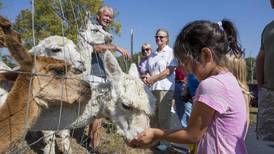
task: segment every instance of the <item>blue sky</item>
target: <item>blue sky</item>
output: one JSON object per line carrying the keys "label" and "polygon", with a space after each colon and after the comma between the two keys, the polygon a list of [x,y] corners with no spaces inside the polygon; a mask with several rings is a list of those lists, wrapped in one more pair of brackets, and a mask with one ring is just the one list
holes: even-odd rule
{"label": "blue sky", "polygon": [[[269,0],[105,0],[105,4],[112,6],[115,10],[119,12],[119,16],[115,19],[120,21],[122,25],[121,36],[114,35],[114,43],[129,50],[130,50],[130,29],[134,28],[134,51],[139,51],[142,43],[147,42],[151,44],[155,49],[156,46],[154,38],[155,32],[158,28],[164,28],[168,30],[170,34],[170,45],[172,47],[177,35],[184,25],[193,20],[204,19],[218,22],[220,20],[224,18],[232,20],[238,29],[241,46],[246,49],[246,57],[252,56],[255,57],[259,51],[261,32],[266,24],[273,20],[274,14],[273,9],[271,8]],[[4,16],[12,20],[18,15],[21,9],[31,7],[30,0],[2,0],[5,6],[0,12]]]}

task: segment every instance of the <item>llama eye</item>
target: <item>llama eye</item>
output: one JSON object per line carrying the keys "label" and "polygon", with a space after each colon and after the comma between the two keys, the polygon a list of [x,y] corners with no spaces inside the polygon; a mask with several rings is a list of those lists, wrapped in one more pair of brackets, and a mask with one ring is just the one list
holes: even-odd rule
{"label": "llama eye", "polygon": [[62,50],[59,48],[54,48],[50,50],[54,53],[60,52]]}
{"label": "llama eye", "polygon": [[61,76],[65,75],[65,73],[64,69],[53,69],[53,74],[56,76]]}
{"label": "llama eye", "polygon": [[126,110],[131,110],[133,108],[129,106],[124,104],[125,103],[121,103],[123,108]]}

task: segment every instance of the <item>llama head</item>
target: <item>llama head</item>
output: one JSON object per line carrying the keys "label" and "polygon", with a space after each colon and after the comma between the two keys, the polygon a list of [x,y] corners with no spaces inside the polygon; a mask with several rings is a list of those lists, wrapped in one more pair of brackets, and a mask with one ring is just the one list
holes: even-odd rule
{"label": "llama head", "polygon": [[139,77],[136,65],[132,64],[128,74],[123,73],[116,59],[110,52],[106,52],[104,60],[107,77],[110,82],[111,88],[111,101],[105,103],[104,115],[109,118],[116,123],[118,128],[118,132],[129,140],[133,139],[133,137],[145,129],[149,127],[149,121],[150,117],[154,114],[156,106],[156,100],[152,93],[149,90],[143,83]]}
{"label": "llama head", "polygon": [[33,96],[35,100],[42,105],[47,106],[48,103],[58,103],[62,102],[70,104],[77,102],[87,102],[90,97],[90,87],[88,83],[83,81],[78,78],[77,74],[72,70],[71,65],[69,65],[62,60],[55,59],[50,57],[39,57],[38,55],[34,68],[38,75],[33,77]]}
{"label": "llama head", "polygon": [[39,42],[39,44],[31,49],[30,51],[33,55],[42,56],[52,57],[58,59],[64,60],[67,62],[72,64],[72,68],[76,73],[80,73],[86,70],[82,61],[82,58],[79,52],[77,52],[76,47],[76,45],[71,40],[66,38],[67,37],[55,36],[51,36],[49,37],[48,37]]}
{"label": "llama head", "polygon": [[[111,42],[112,38],[112,35],[104,30],[100,25],[93,23],[96,22],[96,19],[92,19],[94,18],[90,15],[90,12],[86,12],[85,20],[84,24],[80,29],[78,34],[78,38],[79,42],[78,41],[79,47],[80,48],[87,48],[94,44],[100,44],[107,43]],[[81,47],[82,46],[84,47]]]}

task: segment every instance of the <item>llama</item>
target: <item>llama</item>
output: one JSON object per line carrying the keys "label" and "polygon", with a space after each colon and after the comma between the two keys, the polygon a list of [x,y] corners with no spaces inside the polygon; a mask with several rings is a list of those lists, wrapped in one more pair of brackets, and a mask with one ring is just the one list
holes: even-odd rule
{"label": "llama", "polygon": [[[72,69],[77,73],[81,73],[85,70],[83,62],[82,64],[82,59],[80,55],[76,50],[77,49],[75,44],[70,40],[64,37],[58,36],[51,36],[46,38],[39,42],[39,44],[32,48],[29,52],[34,55],[41,56],[53,57],[54,58],[64,60],[72,64]],[[44,149],[44,153],[53,153],[48,151],[55,151],[55,144],[55,140],[52,140],[56,137],[49,134],[51,134],[55,135],[53,131],[42,131],[44,135],[44,141],[46,145]],[[5,101],[8,94],[13,84],[9,81],[2,81],[4,80],[0,81],[0,103],[1,105]],[[69,141],[70,133],[69,135],[69,130],[62,130],[57,133],[58,135],[63,137],[62,140],[63,145],[62,143],[63,150],[67,153],[71,153],[71,150]],[[0,64],[0,69],[5,70],[13,70],[10,68],[2,62]]]}
{"label": "llama", "polygon": [[[124,74],[121,69],[115,57],[110,54],[110,51],[105,51],[105,59],[103,60],[107,74],[107,78],[108,82],[105,84],[101,84],[94,90],[102,89],[106,89],[103,91],[113,91],[111,90],[106,90],[110,87],[116,87],[114,92],[120,91],[118,96],[126,99],[123,100],[121,106],[125,108],[130,107],[127,109],[134,111],[135,109],[139,109],[144,110],[143,105],[147,106],[149,102],[155,102],[155,98],[149,90],[143,83],[140,79],[139,76],[136,65],[134,64],[131,65],[129,71],[129,77]],[[92,23],[92,18],[90,12],[86,12],[85,20],[84,24],[80,29],[78,33],[78,45],[79,51],[84,58],[84,63],[87,71],[83,73],[85,73],[86,77],[91,74],[90,70],[91,66],[91,55],[93,51],[92,45],[110,42],[112,36],[108,33],[103,30],[102,27]],[[119,111],[114,112],[112,107],[110,108],[106,105],[117,104],[119,103],[112,103],[111,99],[104,101],[108,103],[104,103],[109,109],[106,109],[107,112],[104,111],[99,114],[105,113],[101,116],[97,116],[97,118],[104,117],[111,117],[112,121],[115,122],[118,120],[116,115],[125,115],[124,120],[128,119],[131,115],[123,110],[126,109],[114,108]],[[128,131],[124,131],[130,126],[129,123],[118,123],[118,130],[121,130],[121,133],[129,139],[133,138],[135,133]],[[116,66],[117,74],[121,75],[116,75],[115,79],[111,76],[109,76],[109,61],[113,62],[112,66]],[[96,95],[92,95],[91,104],[98,103],[95,101]],[[123,103],[128,99],[131,105],[127,105]],[[155,104],[153,103],[152,109],[155,110]],[[136,132],[140,131],[139,130],[130,130]],[[104,95],[109,97],[109,93]],[[150,113],[148,109],[145,113]],[[143,96],[144,101],[140,100]],[[135,102],[144,102],[137,104]],[[90,78],[86,78],[87,82]],[[99,109],[93,108],[97,111]],[[110,115],[107,115],[106,113],[110,113]],[[111,115],[113,113],[115,115]]]}
{"label": "llama", "polygon": [[79,30],[77,37],[77,41],[78,41],[77,45],[79,49],[78,51],[79,51],[83,58],[83,60],[86,70],[84,73],[86,77],[91,74],[91,60],[93,49],[92,45],[95,44],[102,44],[106,42],[110,42],[112,38],[112,35],[103,30],[101,26],[96,25],[92,23],[92,17],[90,13],[87,10],[84,22],[84,24]]}
{"label": "llama", "polygon": [[[65,71],[59,70],[65,66],[64,61],[46,57],[37,57],[36,65],[34,65],[34,58],[29,54],[25,50],[21,45],[16,33],[11,30],[9,21],[0,16],[0,24],[5,34],[0,37],[0,46],[6,45],[13,56],[19,64],[21,68],[25,72],[30,72],[34,69],[44,74],[49,74],[54,73],[59,76],[55,77],[45,75],[41,76],[34,76],[32,80],[32,100],[29,105],[29,120],[30,124],[28,128],[32,130],[57,130],[83,127],[87,125],[96,118],[104,117],[109,119],[117,125],[118,132],[128,140],[132,139],[139,133],[149,126],[149,117],[153,115],[155,111],[155,98],[149,90],[139,78],[139,75],[135,64],[131,66],[128,74],[124,73],[121,69],[115,57],[110,52],[106,52],[104,58],[106,71],[108,82],[100,84],[95,88],[92,88],[83,81],[79,80],[76,76],[69,77],[63,77]],[[5,103],[0,109],[0,128],[6,131],[1,131],[0,140],[0,150],[5,151],[12,147],[23,135],[25,133],[24,124],[24,119],[25,115],[23,111],[24,107],[24,101],[28,99],[29,94],[27,89],[29,89],[30,74],[19,74],[9,95]],[[60,99],[60,89],[64,86],[66,86],[65,92],[63,93],[64,97]],[[59,102],[63,101],[62,115],[60,116]],[[9,122],[17,123],[16,128],[10,127]],[[10,110],[17,111],[21,109],[17,114],[10,114]],[[70,68],[68,75],[73,75]],[[76,103],[78,98],[80,98],[79,103]],[[83,82],[83,86],[79,85]],[[87,98],[90,101],[86,102]]]}
{"label": "llama", "polygon": [[[30,51],[33,55],[44,56],[52,57],[58,59],[64,60],[72,64],[72,68],[78,73],[82,73],[85,69],[82,58],[80,54],[77,50],[77,48],[75,44],[70,40],[64,37],[58,36],[51,36],[46,38],[39,42],[39,44],[31,49]],[[52,154],[55,152],[55,132],[53,131],[45,130],[41,132],[43,132],[44,137],[43,141],[47,144],[46,145],[43,150],[45,154],[51,153]],[[70,145],[69,136],[70,138],[70,131],[68,130],[61,130],[56,133],[62,138],[62,148],[65,153],[72,153],[72,151]]]}

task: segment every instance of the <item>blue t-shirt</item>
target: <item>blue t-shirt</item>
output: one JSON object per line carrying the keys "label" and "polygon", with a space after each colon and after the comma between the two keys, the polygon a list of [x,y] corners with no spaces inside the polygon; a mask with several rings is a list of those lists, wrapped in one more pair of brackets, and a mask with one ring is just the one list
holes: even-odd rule
{"label": "blue t-shirt", "polygon": [[187,79],[188,83],[187,81],[187,87],[189,91],[189,94],[192,98],[194,96],[197,88],[199,84],[199,82],[193,74],[189,74],[187,75]]}

